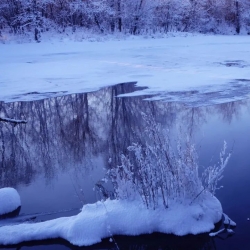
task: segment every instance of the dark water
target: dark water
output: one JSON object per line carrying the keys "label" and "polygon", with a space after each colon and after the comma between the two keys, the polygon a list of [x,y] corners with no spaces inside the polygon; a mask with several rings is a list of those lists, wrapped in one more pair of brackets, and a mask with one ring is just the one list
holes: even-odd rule
{"label": "dark water", "polygon": [[[78,213],[83,204],[96,202],[100,197],[100,193],[93,190],[97,182],[103,178],[110,157],[113,164],[118,164],[120,154],[126,152],[126,148],[134,142],[142,141],[141,132],[145,127],[142,117],[142,112],[151,117],[168,129],[172,137],[177,137],[178,131],[182,134],[188,134],[196,143],[201,169],[218,161],[219,153],[223,145],[223,140],[227,141],[228,147],[233,153],[220,184],[225,187],[217,191],[216,195],[221,202],[224,210],[237,224],[234,235],[228,238],[226,234],[215,238],[210,238],[207,234],[195,236],[179,237],[157,234],[134,237],[115,236],[113,243],[106,239],[100,244],[82,249],[117,249],[116,244],[123,249],[250,249],[250,220],[250,201],[248,192],[250,191],[250,101],[240,101],[211,106],[191,108],[182,104],[159,101],[144,101],[144,97],[130,97],[116,98],[118,94],[134,91],[134,84],[122,84],[91,93],[78,94],[31,102],[19,102],[6,104],[0,103],[0,116],[22,119],[28,120],[27,124],[14,126],[8,123],[0,123],[0,187],[11,186],[16,188],[21,196],[22,204],[20,215],[17,219],[22,220],[40,221],[63,216],[73,215]],[[11,246],[7,249],[79,249],[61,240],[31,242],[16,246]]]}

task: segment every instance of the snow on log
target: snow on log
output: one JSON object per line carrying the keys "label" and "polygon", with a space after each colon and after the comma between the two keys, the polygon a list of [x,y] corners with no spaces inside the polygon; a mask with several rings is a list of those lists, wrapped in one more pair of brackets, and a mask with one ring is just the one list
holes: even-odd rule
{"label": "snow on log", "polygon": [[14,188],[7,187],[5,188],[0,189],[0,216],[10,213],[14,211],[21,206],[21,202],[20,197],[18,193]]}
{"label": "snow on log", "polygon": [[214,224],[221,220],[222,214],[222,208],[220,203],[215,197],[210,195],[205,196],[201,204],[195,202],[191,205],[178,203],[171,200],[171,206],[167,209],[162,205],[155,209],[147,209],[143,203],[139,200],[130,201],[124,200],[107,200],[103,202],[97,202],[93,204],[88,204],[84,205],[81,212],[77,215],[69,217],[64,217],[48,221],[35,223],[24,223],[17,225],[9,225],[0,227],[0,244],[6,245],[11,244],[16,244],[24,241],[50,239],[55,238],[62,238],[77,246],[88,246],[99,242],[104,238],[110,237],[113,235],[132,235],[149,234],[155,232],[174,234],[180,236],[191,234],[196,234],[208,232],[214,229]]}

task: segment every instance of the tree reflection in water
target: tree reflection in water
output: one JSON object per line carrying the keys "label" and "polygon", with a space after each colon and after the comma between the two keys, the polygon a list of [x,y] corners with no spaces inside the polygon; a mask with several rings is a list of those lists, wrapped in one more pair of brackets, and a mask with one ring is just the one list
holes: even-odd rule
{"label": "tree reflection in water", "polygon": [[[225,121],[230,123],[233,118],[237,116],[248,103],[243,101],[206,107],[188,108],[183,104],[152,101],[144,101],[145,96],[133,97],[116,97],[120,94],[131,92],[135,90],[134,84],[120,84],[115,86],[104,88],[97,92],[70,95],[37,101],[26,102],[0,103],[0,116],[28,120],[27,124],[22,124],[15,126],[11,124],[0,122],[0,187],[25,185],[31,189],[39,176],[44,176],[48,183],[60,179],[61,173],[74,172],[74,179],[85,182],[86,172],[91,176],[95,169],[109,168],[108,159],[112,158],[112,166],[118,166],[120,154],[125,152],[128,146],[135,142],[143,142],[142,132],[146,128],[141,114],[144,113],[152,117],[169,131],[170,135],[175,136],[177,127],[182,127],[182,132],[187,134],[192,138],[202,125],[206,123],[210,114],[219,114]],[[136,239],[140,242],[126,245],[126,249],[150,249],[145,246],[145,238],[141,237],[133,238],[121,238],[122,245],[132,241]],[[199,247],[191,249],[215,249],[210,238],[205,237]],[[161,248],[157,242],[158,249],[178,249],[173,246]],[[96,158],[101,158],[102,166],[97,165]],[[160,239],[156,237],[152,241]],[[199,239],[194,237],[195,242]]]}

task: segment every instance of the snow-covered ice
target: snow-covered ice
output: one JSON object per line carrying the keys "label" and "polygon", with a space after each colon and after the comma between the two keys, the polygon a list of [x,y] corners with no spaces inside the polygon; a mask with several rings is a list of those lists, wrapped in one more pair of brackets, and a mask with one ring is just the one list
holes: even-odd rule
{"label": "snow-covered ice", "polygon": [[17,209],[17,208],[21,206],[21,202],[20,197],[18,193],[14,188],[7,187],[5,188],[1,188],[0,191],[0,215],[2,215],[10,213]]}
{"label": "snow-covered ice", "polygon": [[75,245],[85,246],[100,242],[101,239],[115,235],[135,235],[146,234],[154,232],[171,233],[181,236],[188,234],[196,234],[208,232],[214,228],[214,224],[221,220],[222,212],[222,208],[220,202],[208,192],[203,198],[203,202],[190,205],[177,203],[172,201],[168,209],[159,206],[156,210],[150,209],[146,209],[144,204],[140,201],[114,200],[107,200],[103,202],[100,201],[94,204],[88,204],[83,206],[82,210],[78,215],[70,217],[65,217],[43,222],[14,225],[0,227],[0,244],[13,244],[25,241],[46,239],[51,238],[63,238]]}
{"label": "snow-covered ice", "polygon": [[104,86],[126,82],[137,82],[137,86],[145,86],[149,88],[133,95],[158,94],[158,98],[173,101],[200,103],[210,103],[227,102],[231,100],[249,98],[250,64],[250,43],[249,36],[189,35],[185,37],[181,36],[162,38],[147,38],[137,37],[120,40],[109,40],[98,42],[85,41],[81,42],[63,41],[54,41],[38,43],[14,44],[0,44],[0,101],[31,100],[71,93],[92,91]]}

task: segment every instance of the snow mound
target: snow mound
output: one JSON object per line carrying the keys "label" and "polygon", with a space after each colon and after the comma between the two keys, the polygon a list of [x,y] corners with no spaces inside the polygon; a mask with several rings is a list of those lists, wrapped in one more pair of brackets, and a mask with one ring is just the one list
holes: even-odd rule
{"label": "snow mound", "polygon": [[11,226],[4,226],[0,228],[0,244],[6,245],[11,244],[16,244],[24,241],[48,239],[49,238],[64,238],[74,245],[83,246],[91,245],[99,242],[104,238],[114,235],[132,235],[149,234],[155,232],[173,234],[181,236],[189,234],[196,234],[208,232],[214,228],[214,224],[221,220],[222,214],[222,208],[220,202],[208,192],[203,198],[202,202],[190,204],[191,203],[179,203],[171,200],[169,208],[166,209],[160,206],[156,209],[147,209],[141,201],[115,200],[107,200],[103,202],[100,201],[93,204],[84,205],[81,212],[76,216],[60,218],[48,221],[37,223],[22,224]]}
{"label": "snow mound", "polygon": [[0,215],[2,215],[10,213],[17,209],[17,208],[21,206],[21,202],[20,197],[18,193],[14,188],[7,187],[5,188],[0,189]]}

